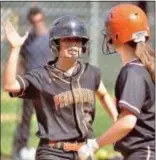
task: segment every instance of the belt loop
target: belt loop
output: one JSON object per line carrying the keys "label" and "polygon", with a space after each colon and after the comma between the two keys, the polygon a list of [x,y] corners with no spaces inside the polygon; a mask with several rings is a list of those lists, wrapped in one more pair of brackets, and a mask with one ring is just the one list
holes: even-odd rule
{"label": "belt loop", "polygon": [[61,142],[57,142],[56,145],[56,147],[60,149],[62,147],[62,143]]}
{"label": "belt loop", "polygon": [[60,148],[64,149],[64,143],[62,142],[60,142]]}

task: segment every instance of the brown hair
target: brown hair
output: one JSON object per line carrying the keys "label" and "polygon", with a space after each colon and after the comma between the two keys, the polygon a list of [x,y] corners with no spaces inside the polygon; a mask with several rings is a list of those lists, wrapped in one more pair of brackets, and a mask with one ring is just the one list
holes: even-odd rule
{"label": "brown hair", "polygon": [[27,19],[31,22],[32,17],[38,14],[43,14],[44,15],[43,11],[41,9],[37,7],[31,7],[28,12],[27,15]]}
{"label": "brown hair", "polygon": [[130,42],[130,44],[129,42],[130,46],[134,47],[134,45],[136,49],[135,52],[136,57],[142,62],[142,65],[143,63],[150,74],[153,82],[155,83],[155,54],[153,50],[147,42],[137,42],[139,43]]}

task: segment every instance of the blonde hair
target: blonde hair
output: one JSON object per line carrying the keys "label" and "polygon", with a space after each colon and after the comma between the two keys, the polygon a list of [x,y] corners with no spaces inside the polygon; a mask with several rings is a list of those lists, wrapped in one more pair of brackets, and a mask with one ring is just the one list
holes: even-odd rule
{"label": "blonde hair", "polygon": [[142,62],[142,65],[143,63],[150,74],[153,82],[155,83],[155,54],[154,52],[147,42],[140,42],[136,44],[136,48],[135,53],[136,57]]}

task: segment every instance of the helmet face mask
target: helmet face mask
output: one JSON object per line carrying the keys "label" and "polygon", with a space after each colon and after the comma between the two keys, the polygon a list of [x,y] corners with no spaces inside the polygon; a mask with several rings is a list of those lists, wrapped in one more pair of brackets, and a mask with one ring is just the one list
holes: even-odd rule
{"label": "helmet face mask", "polygon": [[60,45],[60,39],[62,39],[77,38],[82,40],[82,54],[79,54],[80,56],[84,54],[86,54],[88,47],[88,43],[89,39],[87,33],[87,32],[84,26],[84,23],[80,21],[77,17],[71,16],[63,16],[54,21],[54,22],[50,31],[50,37],[49,44],[53,55],[57,57],[59,57]]}
{"label": "helmet face mask", "polygon": [[103,37],[104,35],[102,46],[102,52],[103,54],[108,55],[116,53],[115,49],[114,49],[112,40],[108,35],[104,29],[103,32]]}
{"label": "helmet face mask", "polygon": [[[51,51],[53,55],[53,56],[57,57],[61,57],[59,53],[61,48],[60,39],[56,40],[53,40],[49,42],[50,44],[49,43]],[[89,48],[88,50],[89,46],[88,41],[87,42],[82,40],[81,50],[79,54],[78,53],[78,58],[83,58],[84,55],[89,55],[89,50],[88,52]],[[77,46],[76,42],[75,44],[69,46],[72,47],[77,47]],[[66,45],[67,48],[69,45]]]}
{"label": "helmet face mask", "polygon": [[58,57],[59,57],[59,55],[60,45],[56,42],[58,41],[54,40],[56,41],[52,40],[50,41],[49,42],[50,49],[51,51],[53,56]]}

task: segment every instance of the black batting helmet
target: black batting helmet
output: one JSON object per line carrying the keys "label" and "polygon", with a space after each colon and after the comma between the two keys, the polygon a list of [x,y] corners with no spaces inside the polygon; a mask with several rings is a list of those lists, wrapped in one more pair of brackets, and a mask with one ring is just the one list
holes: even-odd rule
{"label": "black batting helmet", "polygon": [[85,53],[86,51],[86,45],[89,39],[83,22],[78,19],[77,17],[73,16],[66,15],[68,16],[63,16],[55,20],[50,30],[49,40],[50,46],[51,49],[54,54],[57,55],[59,48],[59,42],[58,40],[62,38],[69,38],[74,37],[81,38],[82,40],[83,47],[82,48],[82,52]]}

